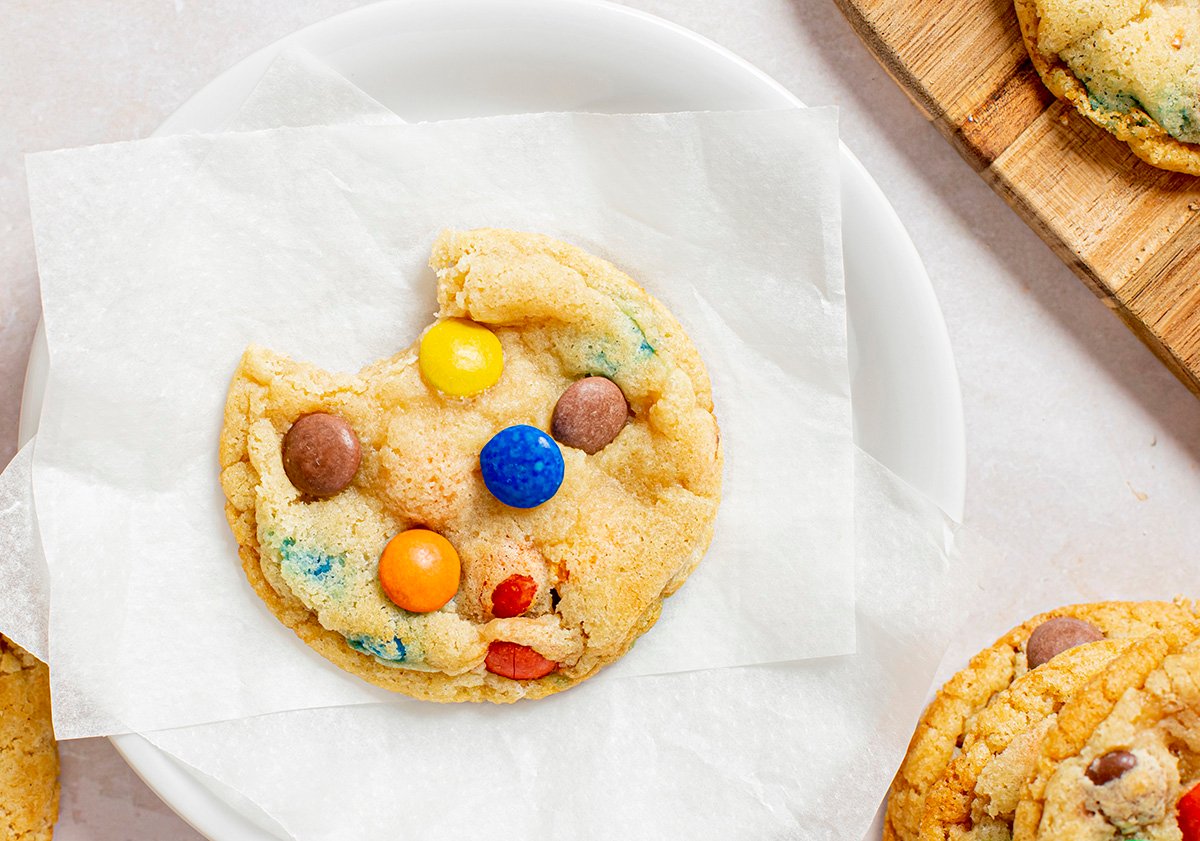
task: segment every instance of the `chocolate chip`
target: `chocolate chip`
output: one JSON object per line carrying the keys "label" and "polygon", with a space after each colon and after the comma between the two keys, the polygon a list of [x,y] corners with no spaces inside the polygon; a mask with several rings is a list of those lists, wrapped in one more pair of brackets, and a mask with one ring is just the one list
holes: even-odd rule
{"label": "chocolate chip", "polygon": [[589,454],[594,454],[611,442],[622,429],[628,417],[628,405],[620,388],[610,380],[603,377],[593,376],[579,380],[571,385],[560,397],[554,410],[551,426],[552,436],[564,445],[582,450]]}
{"label": "chocolate chip", "polygon": [[1134,769],[1138,763],[1137,756],[1125,750],[1116,750],[1105,754],[1095,759],[1087,768],[1086,775],[1095,785],[1103,785],[1122,776],[1128,771]]}
{"label": "chocolate chip", "polygon": [[350,484],[360,464],[361,452],[359,441],[350,424],[340,416],[324,413],[314,413],[300,416],[285,434],[282,445],[282,458],[285,471],[292,484],[303,493],[316,497],[326,497],[338,493]]}
{"label": "chocolate chip", "polygon": [[1036,628],[1030,636],[1026,646],[1027,663],[1030,668],[1035,668],[1047,662],[1058,654],[1082,644],[1103,640],[1105,635],[1092,624],[1069,617],[1058,617],[1049,620]]}

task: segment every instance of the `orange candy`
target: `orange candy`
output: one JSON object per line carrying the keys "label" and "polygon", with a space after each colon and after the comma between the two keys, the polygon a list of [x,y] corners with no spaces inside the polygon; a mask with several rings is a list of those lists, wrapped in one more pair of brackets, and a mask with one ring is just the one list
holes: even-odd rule
{"label": "orange candy", "polygon": [[439,534],[425,529],[411,529],[394,536],[384,549],[379,562],[379,580],[387,596],[400,607],[411,612],[424,613],[438,610],[456,595],[459,586],[461,569],[458,553],[449,541]]}

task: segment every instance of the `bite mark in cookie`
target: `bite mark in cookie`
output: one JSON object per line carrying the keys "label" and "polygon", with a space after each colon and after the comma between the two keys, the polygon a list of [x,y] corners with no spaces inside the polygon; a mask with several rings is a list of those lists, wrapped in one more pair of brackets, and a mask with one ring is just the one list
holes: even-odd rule
{"label": "bite mark in cookie", "polygon": [[[707,374],[695,348],[668,310],[612,265],[550,238],[508,231],[484,230],[441,235],[430,262],[438,274],[439,318],[415,346],[352,375],[332,374],[261,348],[247,349],[230,390],[221,442],[222,484],[247,577],[275,614],[320,654],[372,683],[427,699],[509,701],[561,691],[615,660],[657,619],[663,600],[688,576],[708,546],[720,497],[721,452]],[[285,469],[285,436],[301,418],[324,415],[345,421],[361,449],[352,471],[347,437],[336,423],[318,437],[301,469]],[[382,571],[379,558],[390,541],[415,529],[441,536],[458,556],[409,548]],[[336,476],[300,478],[322,454]],[[601,395],[578,395],[579,385],[599,377]],[[399,591],[419,577],[423,582],[415,601]]]}

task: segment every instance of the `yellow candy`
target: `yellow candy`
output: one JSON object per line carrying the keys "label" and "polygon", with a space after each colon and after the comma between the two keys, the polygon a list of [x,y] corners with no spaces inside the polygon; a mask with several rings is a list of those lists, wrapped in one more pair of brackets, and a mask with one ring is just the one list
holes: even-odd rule
{"label": "yellow candy", "polygon": [[500,378],[503,368],[503,352],[498,338],[486,327],[464,319],[447,319],[436,324],[427,331],[421,340],[419,350],[419,367],[427,383],[446,394],[460,397],[478,393],[495,384]]}

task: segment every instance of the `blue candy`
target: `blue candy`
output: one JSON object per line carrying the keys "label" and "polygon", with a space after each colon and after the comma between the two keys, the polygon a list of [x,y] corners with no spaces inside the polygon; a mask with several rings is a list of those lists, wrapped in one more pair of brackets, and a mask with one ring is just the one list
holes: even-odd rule
{"label": "blue candy", "polygon": [[402,662],[406,659],[407,653],[403,641],[398,637],[387,643],[367,635],[351,635],[346,636],[348,645],[353,649],[387,661]]}
{"label": "blue candy", "polygon": [[515,425],[502,430],[490,439],[479,454],[484,483],[488,489],[499,501],[511,507],[527,509],[537,507],[553,497],[561,485],[564,475],[564,461],[558,446],[548,434],[534,427],[526,425]]}

